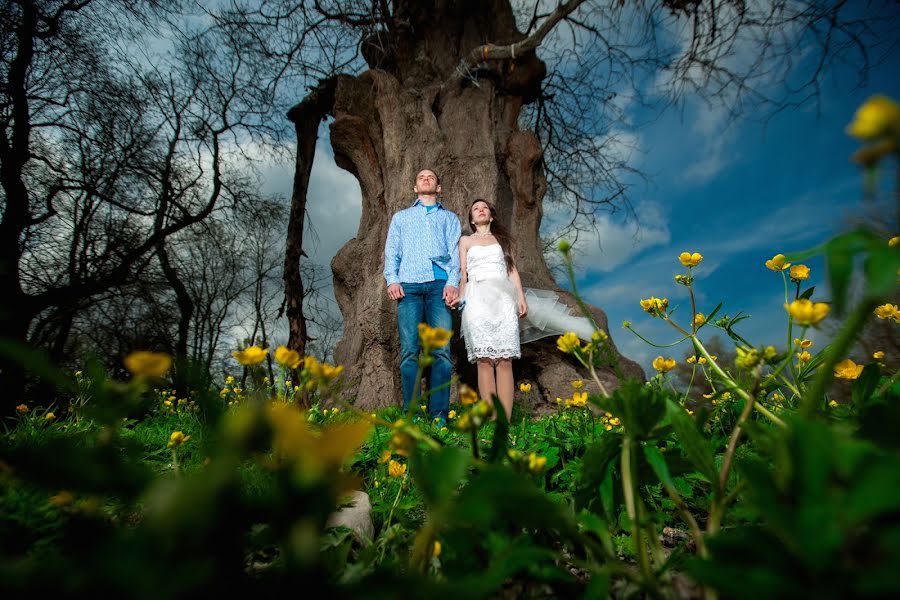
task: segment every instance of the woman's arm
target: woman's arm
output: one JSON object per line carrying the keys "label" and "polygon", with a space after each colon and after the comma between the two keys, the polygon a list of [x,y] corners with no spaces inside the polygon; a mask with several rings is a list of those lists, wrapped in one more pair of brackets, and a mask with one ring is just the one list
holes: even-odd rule
{"label": "woman's arm", "polygon": [[467,270],[466,266],[467,256],[467,252],[469,245],[469,236],[462,236],[459,241],[460,278],[459,287],[458,285],[459,294],[454,306],[459,306],[464,299],[467,280]]}
{"label": "woman's arm", "polygon": [[509,278],[515,286],[518,298],[518,307],[519,317],[521,318],[527,315],[528,310],[527,303],[525,299],[524,293],[519,274],[515,266],[513,266],[509,272]]}

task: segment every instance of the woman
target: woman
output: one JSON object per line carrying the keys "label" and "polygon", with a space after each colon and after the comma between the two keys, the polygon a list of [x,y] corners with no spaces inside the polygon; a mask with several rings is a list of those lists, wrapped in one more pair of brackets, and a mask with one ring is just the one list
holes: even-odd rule
{"label": "woman", "polygon": [[477,362],[479,396],[487,400],[496,394],[510,419],[514,395],[514,382],[511,359],[520,357],[519,320],[527,315],[528,309],[524,291],[512,255],[512,238],[497,219],[494,207],[484,199],[476,199],[469,208],[468,217],[472,234],[461,238],[459,244],[461,275],[459,297],[463,299],[462,330],[469,362]]}

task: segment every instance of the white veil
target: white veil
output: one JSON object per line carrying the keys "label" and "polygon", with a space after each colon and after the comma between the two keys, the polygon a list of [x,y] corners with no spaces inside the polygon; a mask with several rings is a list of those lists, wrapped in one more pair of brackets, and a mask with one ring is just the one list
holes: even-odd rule
{"label": "white veil", "polygon": [[590,341],[595,327],[589,318],[573,314],[573,310],[559,301],[559,295],[553,291],[529,288],[525,288],[525,297],[528,308],[527,316],[520,320],[520,342],[525,343],[550,336],[561,335],[572,330],[581,340]]}

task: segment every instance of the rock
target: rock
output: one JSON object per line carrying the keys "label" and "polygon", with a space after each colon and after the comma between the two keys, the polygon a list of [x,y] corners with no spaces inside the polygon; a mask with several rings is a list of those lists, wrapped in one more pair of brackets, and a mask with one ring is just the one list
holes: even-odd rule
{"label": "rock", "polygon": [[326,524],[327,527],[347,527],[353,531],[358,541],[364,544],[370,543],[374,538],[374,526],[372,518],[372,507],[368,494],[362,491],[354,491],[342,499],[342,506],[330,516]]}

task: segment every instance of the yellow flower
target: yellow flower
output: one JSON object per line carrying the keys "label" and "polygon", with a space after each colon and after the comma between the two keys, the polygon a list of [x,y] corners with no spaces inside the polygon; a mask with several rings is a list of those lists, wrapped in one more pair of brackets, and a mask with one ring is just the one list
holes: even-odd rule
{"label": "yellow flower", "polygon": [[25,404],[21,404],[16,407],[16,411],[20,414],[24,414],[28,412],[29,408]]}
{"label": "yellow flower", "polygon": [[274,355],[276,360],[281,365],[293,369],[298,368],[301,362],[301,358],[299,352],[290,349],[284,346],[280,346],[276,348]]}
{"label": "yellow flower", "polygon": [[170,369],[172,362],[172,358],[168,354],[143,351],[135,351],[126,356],[123,362],[128,371],[134,375],[153,378],[161,378]]}
{"label": "yellow flower", "polygon": [[659,356],[653,360],[652,365],[654,369],[661,373],[665,373],[674,369],[676,365],[676,361],[672,358],[666,358]]}
{"label": "yellow flower", "polygon": [[388,472],[390,476],[395,478],[402,477],[406,472],[407,468],[407,464],[401,464],[395,460],[390,460],[388,467]]}
{"label": "yellow flower", "polygon": [[230,375],[225,378],[225,385],[229,385],[233,384],[234,380],[234,377]]}
{"label": "yellow flower", "polygon": [[873,353],[873,358],[877,360],[880,360],[884,358],[885,354],[883,351],[877,351]]}
{"label": "yellow flower", "polygon": [[321,363],[320,368],[321,366],[320,376],[322,379],[330,381],[336,378],[342,374],[344,370],[344,366],[342,365],[333,366],[325,363]]}
{"label": "yellow flower", "polygon": [[464,405],[472,405],[478,401],[478,395],[473,389],[463,383],[459,388],[459,394],[460,402]]}
{"label": "yellow flower", "polygon": [[894,247],[900,244],[900,236],[896,236],[891,238],[888,242],[889,247]]}
{"label": "yellow flower", "polygon": [[452,419],[456,418],[457,414],[455,410],[450,410],[448,414],[448,418],[451,419]]}
{"label": "yellow flower", "polygon": [[378,461],[381,464],[386,463],[391,459],[391,455],[392,455],[391,451],[386,449],[382,453]]}
{"label": "yellow flower", "polygon": [[521,383],[519,387],[520,391],[527,394],[531,391],[532,387],[530,383]]}
{"label": "yellow flower", "polygon": [[169,443],[168,441],[167,447],[171,449],[177,448],[185,443],[191,439],[191,436],[185,436],[183,432],[179,431],[174,431],[170,436]]}
{"label": "yellow flower", "polygon": [[605,331],[599,330],[595,330],[592,334],[591,339],[593,344],[598,344],[607,341],[609,338]]}
{"label": "yellow flower", "polygon": [[813,346],[813,342],[808,339],[803,339],[795,338],[793,341],[794,345],[798,346],[802,349],[806,349]]}
{"label": "yellow flower", "polygon": [[640,304],[643,310],[649,314],[656,316],[662,316],[666,311],[668,304],[667,298],[662,298],[662,299],[650,296],[652,298],[640,300]]}
{"label": "yellow flower", "polygon": [[700,253],[696,253],[682,252],[678,257],[681,264],[686,267],[695,267],[702,261],[703,257]]}
{"label": "yellow flower", "polygon": [[782,271],[789,268],[791,266],[790,263],[786,263],[786,257],[781,253],[775,255],[772,259],[766,261],[765,266],[771,270],[776,271]]}
{"label": "yellow flower", "polygon": [[801,325],[815,325],[825,318],[828,313],[830,308],[828,304],[824,303],[814,303],[807,299],[798,299],[789,304],[784,304],[784,308],[795,321]]}
{"label": "yellow flower", "polygon": [[858,378],[864,369],[864,365],[858,365],[853,361],[848,358],[836,364],[834,368],[834,373],[835,377],[843,379],[854,380]]}
{"label": "yellow flower", "polygon": [[441,543],[439,541],[435,540],[433,546],[432,552],[432,556],[436,558],[440,556],[442,549]]}
{"label": "yellow flower", "polygon": [[547,459],[546,457],[535,455],[537,454],[533,452],[529,454],[528,461],[528,469],[533,473],[539,473],[544,467],[546,465]]}
{"label": "yellow flower", "polygon": [[834,400],[830,400],[829,402],[829,406],[832,408],[836,408],[840,405],[839,404],[838,402]]}
{"label": "yellow flower", "polygon": [[558,338],[557,345],[558,350],[564,353],[572,353],[581,348],[580,340],[575,332],[567,332]]}
{"label": "yellow flower", "polygon": [[577,390],[582,388],[584,383],[583,380],[575,380],[571,381],[571,386],[575,389]]}
{"label": "yellow flower", "polygon": [[735,365],[744,369],[750,369],[756,366],[760,361],[760,357],[758,352],[755,348],[745,349],[739,346],[736,349]]}
{"label": "yellow flower", "polygon": [[800,363],[804,364],[810,361],[812,357],[809,352],[804,350],[803,352],[795,354],[797,358]]}
{"label": "yellow flower", "polygon": [[874,314],[880,319],[885,319],[900,320],[900,310],[897,305],[888,303],[877,307],[874,311]]}
{"label": "yellow flower", "polygon": [[886,135],[897,134],[900,130],[900,105],[884,95],[874,95],[867,100],[857,111],[854,116],[854,120],[846,127],[846,134],[861,140],[868,141],[875,140]]}
{"label": "yellow flower", "polygon": [[447,330],[439,327],[433,328],[425,323],[420,323],[418,327],[419,336],[423,352],[429,354],[432,350],[446,346],[449,342],[452,336],[452,331]]}
{"label": "yellow flower", "polygon": [[578,407],[582,407],[586,405],[588,396],[587,392],[574,392],[571,400],[566,403],[569,405]]}
{"label": "yellow flower", "polygon": [[51,504],[58,507],[62,507],[71,505],[74,501],[74,497],[72,493],[67,490],[62,490],[53,496],[51,496],[49,500]]}
{"label": "yellow flower", "polygon": [[790,267],[789,276],[791,280],[795,282],[798,282],[809,279],[810,270],[807,266],[802,264],[798,264]]}
{"label": "yellow flower", "polygon": [[704,314],[702,313],[697,313],[693,319],[693,323],[694,327],[699,327],[705,323],[706,322],[706,318]]}
{"label": "yellow flower", "polygon": [[51,421],[56,419],[56,415],[52,412],[47,412],[44,417],[46,421]]}
{"label": "yellow flower", "polygon": [[232,354],[237,361],[242,365],[247,366],[252,366],[261,363],[266,357],[268,353],[268,348],[264,349],[254,345],[255,346],[250,346],[243,350],[232,352]]}

